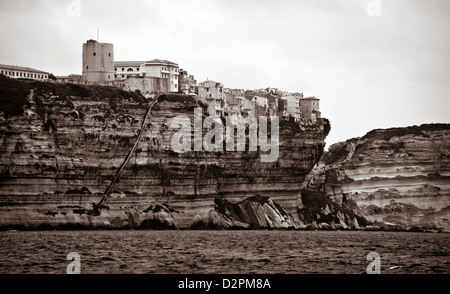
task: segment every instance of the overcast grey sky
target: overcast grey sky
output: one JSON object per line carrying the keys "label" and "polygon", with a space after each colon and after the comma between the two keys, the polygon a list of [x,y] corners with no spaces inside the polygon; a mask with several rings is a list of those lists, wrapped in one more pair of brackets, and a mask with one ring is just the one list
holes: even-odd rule
{"label": "overcast grey sky", "polygon": [[89,39],[97,39],[97,28],[100,28],[100,42],[114,43],[115,60],[135,60],[166,59],[177,63],[200,81],[209,78],[223,83],[225,87],[251,89],[271,86],[320,98],[322,115],[330,119],[332,128],[327,140],[327,145],[365,134],[372,129],[443,122],[449,124],[450,94],[450,1],[446,0],[191,0],[88,0],[0,0],[0,63],[26,66],[48,71],[56,75],[64,75],[81,72],[82,43]]}

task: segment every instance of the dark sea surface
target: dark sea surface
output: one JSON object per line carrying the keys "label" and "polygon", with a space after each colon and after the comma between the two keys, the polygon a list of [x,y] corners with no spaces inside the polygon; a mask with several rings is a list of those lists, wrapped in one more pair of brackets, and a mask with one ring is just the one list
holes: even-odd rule
{"label": "dark sea surface", "polygon": [[380,255],[381,273],[450,273],[450,234],[401,232],[331,231],[220,231],[130,231],[19,231],[0,232],[0,273],[66,273],[66,269],[71,261],[66,258],[71,251],[80,254],[81,273],[174,273],[191,274],[202,273],[256,274],[343,273],[365,273],[368,265],[367,255],[373,251]]}

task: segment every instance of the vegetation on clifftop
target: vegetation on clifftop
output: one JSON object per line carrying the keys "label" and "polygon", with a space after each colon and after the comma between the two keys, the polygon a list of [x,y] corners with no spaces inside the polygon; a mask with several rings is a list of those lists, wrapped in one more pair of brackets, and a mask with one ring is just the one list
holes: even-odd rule
{"label": "vegetation on clifftop", "polygon": [[413,125],[415,126],[403,127],[399,128],[377,129],[373,130],[369,132],[364,136],[360,139],[379,140],[383,140],[388,141],[394,137],[400,137],[408,135],[413,135],[425,137],[429,136],[423,132],[431,131],[450,130],[450,124],[440,124],[423,124],[419,126]]}
{"label": "vegetation on clifftop", "polygon": [[430,137],[427,132],[450,130],[450,124],[437,123],[435,124],[423,124],[419,126],[413,126],[398,128],[376,129],[369,132],[361,138],[353,138],[346,141],[337,143],[330,146],[329,151],[325,153],[321,159],[321,161],[328,165],[344,161],[349,154],[351,147],[350,148],[351,143],[356,143],[354,154],[359,154],[368,149],[373,141],[386,141],[377,143],[379,145],[377,148],[382,151],[391,150],[395,153],[399,153],[405,146],[404,142],[391,141],[392,138],[397,137],[401,137],[411,135],[426,138]]}
{"label": "vegetation on clifftop", "polygon": [[126,100],[132,100],[141,103],[147,100],[138,92],[128,92],[116,87],[96,85],[83,85],[66,83],[60,84],[49,82],[34,81],[30,80],[12,79],[0,74],[0,111],[4,113],[6,117],[23,114],[23,106],[28,105],[27,97],[31,89],[35,89],[37,95],[53,95],[58,96],[60,100],[69,100],[69,97],[79,97],[84,98],[89,97],[94,99],[103,98],[109,98],[110,104],[114,105],[115,101]]}
{"label": "vegetation on clifftop", "polygon": [[170,102],[174,102],[188,104],[197,104],[195,99],[194,97],[190,95],[180,94],[170,93],[172,94],[162,94],[158,96],[158,102],[162,102],[165,101]]}
{"label": "vegetation on clifftop", "polygon": [[338,143],[331,146],[329,151],[323,154],[322,159],[321,159],[324,163],[328,165],[332,164],[336,162],[342,161],[348,156],[349,152],[349,150],[347,150],[347,144],[343,143]]}
{"label": "vegetation on clifftop", "polygon": [[30,84],[19,80],[11,79],[3,75],[0,75],[0,112],[4,112],[6,117],[11,116],[18,115],[23,113],[23,106],[28,104],[27,97],[30,91]]}

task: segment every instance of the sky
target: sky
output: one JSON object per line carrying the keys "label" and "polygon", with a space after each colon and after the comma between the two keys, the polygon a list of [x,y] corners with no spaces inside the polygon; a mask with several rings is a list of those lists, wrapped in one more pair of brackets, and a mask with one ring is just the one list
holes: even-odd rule
{"label": "sky", "polygon": [[337,142],[362,136],[372,129],[418,125],[425,123],[450,123],[450,1],[444,0],[188,0],[0,0],[0,64],[26,66],[50,72],[56,75],[81,74],[82,44],[89,39],[97,39],[99,29],[99,42],[114,43],[115,60],[138,60],[165,59],[177,63],[200,82],[208,79],[220,82],[227,88],[241,88],[246,90],[270,87],[320,98],[321,115],[331,121],[331,130],[326,140],[326,148]]}

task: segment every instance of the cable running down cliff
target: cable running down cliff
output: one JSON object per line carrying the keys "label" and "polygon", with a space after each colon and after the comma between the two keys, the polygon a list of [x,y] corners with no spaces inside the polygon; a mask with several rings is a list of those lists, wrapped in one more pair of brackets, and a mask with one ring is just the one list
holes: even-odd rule
{"label": "cable running down cliff", "polygon": [[140,129],[138,136],[132,148],[129,152],[125,158],[124,162],[121,165],[112,181],[105,192],[101,200],[98,205],[101,206],[102,204],[106,199],[112,188],[126,164],[127,164],[131,156],[134,152],[141,138],[145,131],[145,129],[147,125],[147,120],[155,103],[159,100],[155,99],[156,100],[152,101],[147,111],[144,116]]}

